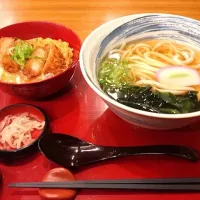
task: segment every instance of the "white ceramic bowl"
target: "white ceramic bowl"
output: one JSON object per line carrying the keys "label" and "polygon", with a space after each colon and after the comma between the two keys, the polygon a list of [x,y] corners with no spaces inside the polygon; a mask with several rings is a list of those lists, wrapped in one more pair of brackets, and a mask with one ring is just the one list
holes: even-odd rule
{"label": "white ceramic bowl", "polygon": [[100,56],[105,54],[117,44],[118,44],[126,38],[127,40],[131,38],[137,39],[148,38],[153,38],[161,36],[165,36],[190,42],[200,46],[200,22],[192,19],[175,15],[157,14],[139,14],[137,15],[132,15],[118,18],[102,25],[96,29],[87,37],[82,46],[80,54],[80,63],[82,74],[89,85],[105,102],[113,112],[121,118],[130,123],[141,127],[164,130],[169,129],[179,128],[195,122],[200,119],[200,111],[186,114],[167,114],[153,113],[132,108],[119,103],[108,96],[101,90],[97,80],[97,69]]}

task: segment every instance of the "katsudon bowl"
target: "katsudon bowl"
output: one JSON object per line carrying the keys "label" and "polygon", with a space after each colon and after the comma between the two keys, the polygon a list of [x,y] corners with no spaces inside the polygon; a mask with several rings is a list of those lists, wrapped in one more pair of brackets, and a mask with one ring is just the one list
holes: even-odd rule
{"label": "katsudon bowl", "polygon": [[[65,87],[73,76],[75,69],[78,64],[79,53],[81,45],[81,41],[77,35],[70,29],[64,26],[54,23],[50,22],[34,21],[29,22],[24,22],[11,25],[0,29],[0,38],[5,37],[20,38],[18,39],[27,40],[37,38],[44,38],[42,39],[48,38],[56,40],[60,40],[69,44],[69,47],[73,49],[72,61],[67,69],[53,76],[40,80],[28,82],[17,83],[16,81],[10,82],[5,81],[0,78],[0,88],[3,92],[8,93],[12,95],[16,95],[26,99],[37,99],[41,98],[46,97],[55,93]],[[49,61],[50,65],[52,63]]]}

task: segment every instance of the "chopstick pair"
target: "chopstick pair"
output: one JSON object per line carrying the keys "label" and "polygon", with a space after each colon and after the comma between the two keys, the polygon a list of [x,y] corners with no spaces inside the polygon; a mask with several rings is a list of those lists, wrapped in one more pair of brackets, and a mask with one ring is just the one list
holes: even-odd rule
{"label": "chopstick pair", "polygon": [[141,179],[109,180],[97,180],[79,181],[57,182],[31,182],[17,183],[13,183],[9,184],[9,187],[31,188],[56,188],[77,189],[118,189],[139,190],[152,190],[173,191],[200,191],[200,178],[176,178],[168,179],[170,178],[162,179],[158,179],[160,178],[156,179]]}

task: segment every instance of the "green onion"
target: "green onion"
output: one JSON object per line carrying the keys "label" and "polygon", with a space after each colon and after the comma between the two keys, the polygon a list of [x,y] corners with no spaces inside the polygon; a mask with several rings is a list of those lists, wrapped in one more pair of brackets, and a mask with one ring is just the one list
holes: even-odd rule
{"label": "green onion", "polygon": [[34,50],[32,46],[29,43],[22,40],[20,40],[20,42],[16,44],[16,45],[12,50],[12,54],[11,52],[12,58],[15,62],[19,64],[21,69],[24,69],[24,67],[26,63],[27,59],[29,59]]}

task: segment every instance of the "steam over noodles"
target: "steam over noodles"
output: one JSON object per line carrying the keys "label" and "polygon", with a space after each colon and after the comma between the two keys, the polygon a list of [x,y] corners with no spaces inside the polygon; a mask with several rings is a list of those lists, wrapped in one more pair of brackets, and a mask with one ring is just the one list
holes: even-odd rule
{"label": "steam over noodles", "polygon": [[128,43],[130,44],[123,43],[120,47],[109,52],[107,56],[102,59],[98,71],[98,79],[101,87],[107,94],[121,103],[136,108],[149,111],[163,113],[185,113],[199,110],[200,90],[200,51],[197,47],[191,46],[185,43],[167,39],[158,39],[156,40],[152,40],[135,43]]}

